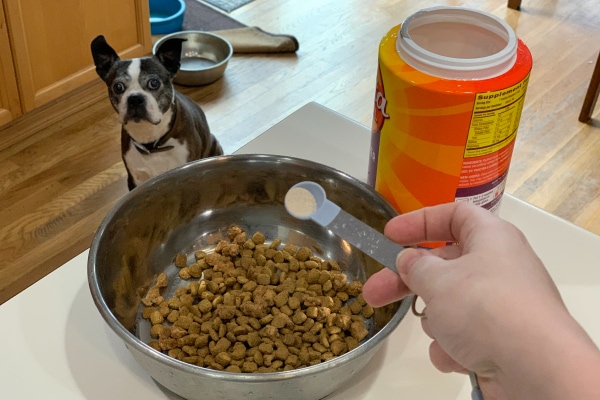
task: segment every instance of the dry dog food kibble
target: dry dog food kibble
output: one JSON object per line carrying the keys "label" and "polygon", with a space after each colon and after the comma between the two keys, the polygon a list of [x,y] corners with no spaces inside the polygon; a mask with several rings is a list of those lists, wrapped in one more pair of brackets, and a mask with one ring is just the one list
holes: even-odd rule
{"label": "dry dog food kibble", "polygon": [[178,254],[174,260],[182,279],[191,279],[188,285],[177,288],[174,297],[164,300],[160,291],[167,286],[167,276],[161,273],[142,301],[145,306],[141,315],[150,321],[152,341],[148,344],[156,349],[182,361],[213,369],[244,373],[285,371],[314,365],[343,354],[357,347],[368,334],[363,319],[372,317],[374,310],[362,298],[362,283],[358,281],[349,282],[336,261],[326,261],[312,255],[311,249],[287,244],[282,246],[278,238],[268,245],[263,234],[257,231],[249,238],[241,228],[234,226],[228,230],[228,240],[219,241],[213,253],[195,252],[195,262],[189,264],[185,254]]}

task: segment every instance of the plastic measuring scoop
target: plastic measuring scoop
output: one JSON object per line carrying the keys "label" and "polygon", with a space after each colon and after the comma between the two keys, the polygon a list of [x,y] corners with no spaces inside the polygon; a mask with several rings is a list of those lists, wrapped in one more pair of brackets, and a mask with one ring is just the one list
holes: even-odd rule
{"label": "plastic measuring scoop", "polygon": [[405,248],[392,241],[384,235],[343,210],[337,205],[326,198],[325,190],[317,183],[310,181],[305,181],[292,186],[286,194],[284,202],[287,212],[294,217],[303,220],[311,220],[334,233],[397,274],[395,263],[398,253]]}

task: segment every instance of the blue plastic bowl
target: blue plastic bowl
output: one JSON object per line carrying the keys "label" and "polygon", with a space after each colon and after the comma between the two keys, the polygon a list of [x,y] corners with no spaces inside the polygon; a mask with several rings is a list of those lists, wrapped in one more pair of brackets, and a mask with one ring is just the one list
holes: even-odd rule
{"label": "blue plastic bowl", "polygon": [[153,35],[173,33],[181,30],[183,22],[184,14],[186,7],[184,0],[149,0],[151,34]]}

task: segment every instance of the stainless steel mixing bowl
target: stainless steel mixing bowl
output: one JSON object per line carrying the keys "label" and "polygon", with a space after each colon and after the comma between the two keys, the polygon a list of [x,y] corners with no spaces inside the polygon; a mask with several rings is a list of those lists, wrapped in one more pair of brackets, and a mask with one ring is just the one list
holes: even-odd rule
{"label": "stainless steel mixing bowl", "polygon": [[410,307],[410,299],[377,309],[369,324],[371,333],[356,349],[321,364],[286,372],[254,374],[222,372],[184,363],[152,349],[143,340],[147,334],[143,319],[139,318],[140,296],[159,272],[176,275],[173,259],[179,251],[188,253],[201,249],[211,251],[219,239],[223,238],[230,224],[237,224],[250,233],[261,230],[268,239],[280,238],[282,242],[311,247],[318,257],[339,261],[347,274],[362,281],[383,267],[335,235],[311,221],[296,220],[285,211],[282,200],[290,187],[303,180],[312,180],[323,186],[329,199],[374,228],[382,232],[385,223],[397,213],[380,195],[365,184],[346,174],[323,165],[295,158],[266,155],[235,155],[218,157],[197,161],[163,174],[143,184],[123,197],[106,216],[93,239],[88,262],[88,278],[92,296],[101,315],[113,331],[122,339],[137,361],[159,384],[188,400],[213,399],[231,400],[242,399],[303,399],[310,400],[321,399],[344,385],[369,361],[383,341],[401,321]]}

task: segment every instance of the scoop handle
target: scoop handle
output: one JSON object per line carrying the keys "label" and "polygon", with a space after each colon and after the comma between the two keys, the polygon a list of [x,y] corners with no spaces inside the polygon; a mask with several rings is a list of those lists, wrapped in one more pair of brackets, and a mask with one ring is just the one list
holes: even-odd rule
{"label": "scoop handle", "polygon": [[404,248],[391,240],[373,228],[341,209],[325,227],[357,248],[392,271],[398,273],[395,264],[398,255]]}

